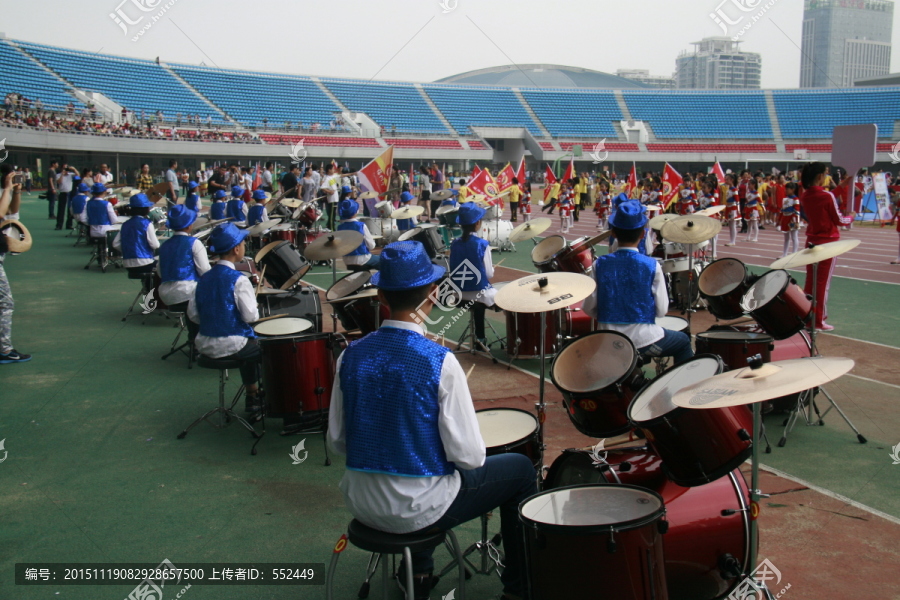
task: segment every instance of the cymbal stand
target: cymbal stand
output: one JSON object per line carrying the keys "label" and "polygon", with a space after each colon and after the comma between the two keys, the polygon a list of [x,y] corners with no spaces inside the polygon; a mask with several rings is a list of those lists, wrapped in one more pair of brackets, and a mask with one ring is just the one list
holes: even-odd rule
{"label": "cymbal stand", "polygon": [[687,244],[687,250],[689,265],[687,275],[688,281],[687,290],[686,307],[685,311],[688,324],[688,336],[691,337],[691,325],[692,315],[694,311],[693,293],[694,271],[693,267],[694,255],[694,244]]}
{"label": "cymbal stand", "polygon": [[[544,442],[544,425],[546,417],[545,391],[546,367],[546,337],[544,333],[546,330],[546,321],[547,311],[540,312],[540,368],[539,401],[535,406],[538,419],[538,431],[539,467],[536,474],[537,480],[537,489],[541,490],[543,481],[542,473],[543,469],[545,445]],[[548,284],[547,278],[543,277],[537,281],[541,289],[545,288]]]}
{"label": "cymbal stand", "polygon": [[[859,443],[864,444],[867,440],[854,425],[832,397],[823,387],[806,390],[800,393],[795,407],[786,421],[782,438],[778,441],[778,447],[785,447],[787,436],[793,429],[802,413],[808,425],[816,423],[820,426],[824,426],[824,418],[832,409],[836,409],[839,414],[856,435]],[[812,268],[812,286],[811,311],[807,320],[809,337],[810,357],[818,356],[816,320],[818,263],[813,263]],[[815,393],[822,393],[831,405],[824,412],[820,413],[818,407],[815,403]],[[808,405],[804,413],[804,402]],[[817,418],[813,418],[814,411]]]}

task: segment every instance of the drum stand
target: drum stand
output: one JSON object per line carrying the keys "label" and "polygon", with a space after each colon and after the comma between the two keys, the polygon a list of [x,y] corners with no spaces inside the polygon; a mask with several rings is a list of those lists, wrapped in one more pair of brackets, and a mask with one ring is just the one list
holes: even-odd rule
{"label": "drum stand", "polygon": [[[505,558],[500,548],[502,536],[499,532],[489,539],[488,522],[492,515],[492,512],[481,515],[481,536],[479,540],[471,544],[462,554],[462,558],[471,570],[467,569],[465,576],[468,580],[472,573],[482,575],[490,575],[495,572],[499,577],[504,566],[503,562]],[[454,559],[439,572],[438,577],[442,577],[451,571],[457,568],[457,563]],[[468,557],[477,552],[480,557],[480,566],[473,563]]]}
{"label": "drum stand", "polygon": [[[786,445],[787,437],[802,414],[808,426],[816,423],[820,426],[824,426],[824,418],[832,409],[836,409],[839,414],[856,435],[860,444],[867,443],[867,439],[863,436],[831,396],[823,387],[802,391],[798,397],[797,403],[790,415],[784,422],[785,427],[782,438],[778,441],[778,448]],[[810,352],[810,357],[814,357],[819,355],[817,347],[817,336],[818,332],[815,327],[817,298],[816,300],[818,263],[814,263],[812,271],[812,289],[811,310],[808,320],[808,328]],[[821,393],[832,404],[821,414],[815,402],[816,393]],[[804,412],[804,404],[808,405]],[[812,417],[815,411],[816,418]]]}
{"label": "drum stand", "polygon": [[[502,342],[500,336],[488,319],[485,317],[485,323],[492,333],[496,341],[491,342],[484,346],[479,343],[475,335],[475,327],[473,306],[476,301],[472,301],[471,305],[466,309],[469,314],[469,321],[465,330],[457,342],[457,346],[453,353],[469,353],[483,356],[492,360],[493,364],[497,364],[499,360],[490,353],[490,346],[498,342]],[[463,343],[468,337],[469,350],[461,350]],[[485,349],[478,349],[480,345]]]}

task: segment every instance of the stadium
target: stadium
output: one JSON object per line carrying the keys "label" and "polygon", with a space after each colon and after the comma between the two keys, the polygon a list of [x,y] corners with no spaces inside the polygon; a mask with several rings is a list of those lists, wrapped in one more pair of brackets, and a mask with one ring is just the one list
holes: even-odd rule
{"label": "stadium", "polygon": [[[859,88],[663,89],[599,70],[548,62],[490,65],[427,82],[312,75],[313,69],[247,70],[93,52],[0,34],[0,164],[31,168],[34,183],[12,210],[29,231],[0,228],[13,241],[0,256],[0,301],[15,294],[14,342],[34,358],[20,366],[0,364],[0,598],[170,600],[404,597],[403,548],[434,548],[434,580],[415,581],[415,598],[758,600],[764,598],[900,598],[900,447],[897,232],[891,215],[880,213],[869,186],[861,215],[835,206],[842,254],[829,257],[828,330],[814,324],[815,305],[772,336],[762,316],[741,304],[738,317],[718,312],[702,286],[704,272],[727,259],[739,265],[741,291],[770,273],[785,274],[776,304],[803,303],[808,263],[788,262],[788,232],[767,220],[755,240],[720,225],[702,241],[665,242],[657,225],[657,257],[669,309],[652,324],[690,336],[706,366],[763,373],[793,359],[835,361],[785,379],[786,392],[767,396],[758,422],[742,404],[736,439],[721,439],[723,423],[677,422],[665,431],[632,417],[629,403],[665,383],[676,362],[632,350],[616,373],[622,340],[592,356],[572,358],[577,342],[602,337],[584,299],[597,296],[600,258],[616,253],[594,184],[606,176],[625,185],[629,174],[743,172],[772,180],[818,161],[832,168],[835,127],[876,124],[872,173],[896,172],[900,148],[900,88],[890,77]],[[523,508],[527,594],[509,592],[500,515],[514,504],[498,502],[451,528],[467,561],[462,569],[451,537],[433,531],[391,534],[366,525],[350,505],[346,473],[395,472],[346,465],[408,441],[403,421],[385,425],[360,457],[346,458],[326,441],[333,390],[351,385],[335,373],[337,363],[384,328],[390,302],[351,251],[322,251],[345,231],[326,212],[358,196],[359,221],[376,236],[367,252],[383,261],[406,218],[428,253],[427,268],[450,267],[463,222],[429,217],[427,197],[411,182],[413,213],[385,174],[383,189],[341,191],[341,203],[302,202],[278,182],[294,166],[333,165],[358,176],[391,149],[396,170],[438,169],[447,179],[447,204],[460,196],[458,180],[522,164],[533,188],[520,209],[476,196],[487,253],[498,303],[480,312],[488,327],[483,348],[474,311],[447,304],[447,321],[413,320],[462,367],[453,381],[481,417],[498,416],[498,431],[478,421],[488,456],[527,455],[546,492],[570,487],[650,489],[636,504],[661,500],[661,510],[638,531],[655,545],[633,540],[629,509],[597,501],[585,513],[608,521],[580,523],[575,492],[569,501],[570,523],[542,521]],[[258,233],[247,227],[247,252],[234,263],[249,282],[257,325],[294,319],[310,329],[261,334],[260,407],[244,412],[242,361],[205,357],[195,347],[189,319],[199,301],[177,311],[157,294],[170,281],[137,271],[183,234],[195,236],[205,260],[228,262],[221,236],[245,234],[214,217],[211,193],[191,215],[186,189],[167,202],[168,166],[196,173],[230,165],[256,171],[274,162],[275,183]],[[54,162],[83,168],[109,164],[113,227],[93,236],[92,216],[68,229],[47,212],[46,175]],[[553,212],[546,172],[562,179],[566,170],[591,182],[573,223]],[[533,283],[538,298],[558,274],[582,279],[552,299],[562,303],[590,278],[592,291],[552,312],[502,290]],[[142,217],[158,243],[140,267],[110,249],[125,244],[124,223]],[[187,568],[185,578],[118,576],[129,568]],[[358,371],[365,385],[409,380],[385,363],[381,372]],[[625,426],[600,430],[587,426],[596,402]],[[150,165],[146,207],[134,204],[142,165]],[[674,406],[675,386],[654,397],[680,413],[702,412]],[[679,463],[665,446],[664,435],[674,435],[676,452],[697,454]],[[705,460],[740,447],[710,474]],[[677,217],[679,199],[658,211]],[[357,428],[377,423],[380,405]],[[384,499],[372,494],[362,504],[376,508]],[[444,367],[428,374],[446,386]],[[591,383],[567,388],[565,376]],[[678,479],[676,465],[696,476]],[[338,220],[357,222],[352,210]]]}

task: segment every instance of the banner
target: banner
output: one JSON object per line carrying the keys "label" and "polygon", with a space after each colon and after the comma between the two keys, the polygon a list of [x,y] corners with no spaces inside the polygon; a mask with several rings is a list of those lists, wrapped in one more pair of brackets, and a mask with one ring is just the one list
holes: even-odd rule
{"label": "banner", "polygon": [[524,192],[526,183],[526,177],[525,160],[524,154],[520,161],[518,168],[516,172],[516,177],[518,178],[520,189],[521,187]]}
{"label": "banner", "polygon": [[873,184],[878,212],[877,219],[887,223],[892,221],[892,216],[890,197],[885,173],[880,172],[873,175]]}
{"label": "banner", "polygon": [[724,183],[725,179],[725,173],[720,163],[717,160],[712,169],[712,173],[716,175],[719,184]]}
{"label": "banner", "polygon": [[555,175],[549,165],[546,165],[545,170],[545,179],[544,198],[544,202],[546,202],[553,187],[558,181]]}
{"label": "banner", "polygon": [[500,193],[497,183],[493,179],[487,170],[483,170],[479,169],[479,173],[470,180],[466,185],[472,192],[486,196],[489,199],[497,197]]}
{"label": "banner", "polygon": [[360,187],[367,191],[374,191],[381,195],[388,190],[388,182],[390,175],[390,170],[393,163],[393,146],[389,146],[384,152],[359,170],[358,175]]}
{"label": "banner", "polygon": [[668,209],[670,205],[679,195],[679,187],[683,182],[682,176],[670,165],[666,163],[662,179],[663,183],[662,195],[662,199],[665,209]]}
{"label": "banner", "polygon": [[512,168],[510,163],[507,163],[504,169],[499,172],[496,181],[499,192],[504,192],[513,185],[512,180],[516,175]]}
{"label": "banner", "polygon": [[628,197],[630,197],[634,189],[637,188],[638,182],[636,168],[636,166],[634,162],[625,187],[625,192]]}
{"label": "banner", "polygon": [[568,183],[572,179],[576,177],[576,173],[574,165],[574,158],[572,158],[562,178],[562,183]]}

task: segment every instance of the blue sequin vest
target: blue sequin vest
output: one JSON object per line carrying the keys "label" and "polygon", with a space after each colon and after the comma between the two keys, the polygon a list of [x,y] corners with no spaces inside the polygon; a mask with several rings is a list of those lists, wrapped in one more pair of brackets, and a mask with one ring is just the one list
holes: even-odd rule
{"label": "blue sequin vest", "polygon": [[601,323],[620,324],[655,324],[656,310],[655,300],[651,289],[657,264],[654,259],[630,250],[620,249],[614,253],[599,257],[594,264],[594,274],[597,285],[597,321]]}
{"label": "blue sequin vest", "polygon": [[199,204],[199,194],[189,194],[186,199],[184,203],[185,207],[195,212],[199,210],[198,204]]}
{"label": "blue sequin vest", "polygon": [[232,217],[234,223],[243,222],[247,219],[243,211],[244,207],[244,201],[239,199],[232,199],[227,202],[226,215],[228,217]]}
{"label": "blue sequin vest", "polygon": [[250,325],[243,321],[236,304],[234,296],[234,287],[237,280],[242,277],[241,273],[225,265],[216,265],[201,277],[196,290],[195,301],[200,318],[200,333],[205,336],[212,337],[242,336],[252,338],[257,337]]}
{"label": "blue sequin vest", "polygon": [[190,236],[175,235],[163,244],[159,251],[159,272],[162,282],[187,281],[195,281],[199,279],[196,270],[192,251],[195,238]]}
{"label": "blue sequin vest", "polygon": [[210,208],[210,216],[211,220],[220,220],[226,218],[226,210],[227,204],[223,201],[215,201]]}
{"label": "blue sequin vest", "polygon": [[347,469],[413,477],[445,476],[454,473],[454,465],[447,460],[439,432],[439,387],[444,358],[449,350],[427,339],[417,332],[391,327],[383,327],[351,345],[343,354],[340,371],[340,384],[343,395],[347,446]]}
{"label": "blue sequin vest", "polygon": [[107,209],[108,203],[106,200],[92,199],[86,202],[87,217],[89,225],[93,226],[104,225],[111,225]]}
{"label": "blue sequin vest", "polygon": [[[337,230],[342,231],[340,230],[356,231],[364,235],[365,226],[362,222],[356,221],[343,221],[338,225]],[[368,248],[364,242],[353,251],[347,254],[349,256],[360,256],[369,254]]]}
{"label": "blue sequin vest", "polygon": [[[466,242],[459,238],[453,241],[451,245],[451,251],[449,263],[451,280],[465,292],[479,291],[490,287],[484,264],[484,255],[488,250],[489,243],[476,235],[471,234]],[[480,280],[470,272],[467,276],[463,270],[456,270],[466,259],[479,272]]]}
{"label": "blue sequin vest", "polygon": [[149,219],[141,216],[136,216],[123,223],[121,231],[121,242],[122,254],[124,259],[148,259],[154,257],[154,250],[150,246],[147,237],[147,229],[150,225]]}
{"label": "blue sequin vest", "polygon": [[72,214],[77,215],[82,213],[85,209],[88,198],[85,194],[77,194],[71,199],[70,204],[70,210]]}
{"label": "blue sequin vest", "polygon": [[250,207],[248,213],[247,219],[248,225],[253,226],[262,222],[266,220],[265,205],[257,204]]}

